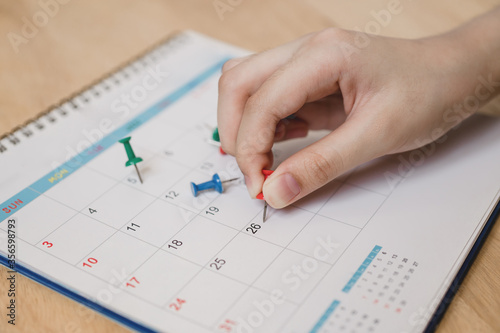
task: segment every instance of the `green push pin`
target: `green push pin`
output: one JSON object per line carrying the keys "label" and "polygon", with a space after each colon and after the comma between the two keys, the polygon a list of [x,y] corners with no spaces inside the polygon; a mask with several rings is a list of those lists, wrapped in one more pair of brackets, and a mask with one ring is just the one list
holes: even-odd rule
{"label": "green push pin", "polygon": [[216,127],[213,132],[212,137],[213,140],[217,142],[220,142],[219,131],[218,132],[218,127]]}
{"label": "green push pin", "polygon": [[142,179],[137,166],[137,163],[141,162],[144,160],[141,158],[136,156],[131,146],[130,141],[131,137],[127,137],[120,140],[118,141],[124,145],[128,159],[128,160],[125,164],[126,168],[127,167],[133,164],[135,168],[141,184],[143,183]]}

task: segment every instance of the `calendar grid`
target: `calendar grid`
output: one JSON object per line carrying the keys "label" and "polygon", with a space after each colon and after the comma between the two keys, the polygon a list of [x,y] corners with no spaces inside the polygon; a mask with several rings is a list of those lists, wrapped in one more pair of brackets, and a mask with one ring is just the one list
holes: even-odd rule
{"label": "calendar grid", "polygon": [[[248,285],[241,281],[225,275],[216,271],[212,272],[224,277],[246,285],[247,289],[241,294],[244,294],[248,289],[253,288],[261,291],[265,293],[269,293],[267,291],[252,285]],[[200,267],[200,272],[207,269],[205,265],[201,265],[197,263],[193,262],[174,253],[169,252],[162,248],[159,248],[158,251],[162,251],[169,254],[180,258],[191,263]],[[209,329],[211,325],[204,325],[191,318],[184,316],[179,313],[174,313],[174,314],[202,327]],[[139,296],[129,292],[125,289],[122,288],[121,290],[126,293],[134,297],[142,300],[152,305],[152,306],[156,306],[156,304],[150,302],[147,298]],[[105,283],[109,283],[110,282],[95,275],[90,272],[80,269],[82,271],[89,275],[100,280]],[[68,262],[63,259],[56,256],[50,253],[46,252],[49,255],[70,265],[77,266],[78,264],[73,265],[72,263]],[[128,279],[126,277],[123,281],[118,281],[116,285],[118,286]],[[132,276],[142,265],[135,270],[127,276]],[[159,308],[163,308],[171,301],[167,301],[164,305]],[[116,232],[124,233],[120,229],[116,229]],[[290,299],[286,301],[298,305]],[[90,253],[83,257],[86,257],[95,250],[95,247]],[[146,242],[136,237],[131,236],[143,242]],[[97,222],[105,224],[96,219]],[[192,279],[186,283],[187,286]],[[81,214],[78,211],[76,215]],[[154,254],[147,259],[149,260]],[[147,262],[146,259],[143,264]],[[101,244],[96,247],[97,249]],[[178,291],[180,292],[183,288]],[[112,237],[111,235],[108,239]],[[175,236],[171,237],[174,238]],[[81,262],[81,260],[78,261]]]}
{"label": "calendar grid", "polygon": [[[40,238],[40,239],[33,244],[37,244],[42,241],[42,240],[47,238],[63,226],[70,220],[81,213],[81,211],[77,210],[70,206],[65,204],[58,200],[46,195],[45,193],[41,193],[40,195],[48,198],[75,211],[76,213],[55,229],[45,236]],[[118,180],[116,183],[112,186],[109,189],[96,199],[99,199],[100,197],[119,184]],[[105,223],[101,221],[94,218],[94,220],[98,221],[98,222],[106,225]],[[91,204],[94,200],[87,205],[87,206]]]}
{"label": "calendar grid", "polygon": [[[122,289],[122,291],[130,295],[135,298],[140,299],[153,306],[156,307],[156,305],[146,298],[143,298]],[[83,270],[79,270],[87,275],[89,275],[107,284],[110,281],[106,281],[106,280],[95,275],[90,272]],[[204,328],[209,329],[210,327],[199,323],[196,321],[189,318],[184,318],[197,325]],[[52,254],[45,251],[43,252],[46,253],[46,254],[58,260],[65,262],[69,265],[73,265],[72,264]],[[43,250],[39,248],[35,248],[38,249],[36,250],[43,251]],[[56,275],[52,278],[57,279]],[[175,314],[178,315],[180,314]]]}
{"label": "calendar grid", "polygon": [[[252,234],[242,232],[241,229],[234,228],[226,225],[209,217],[204,217],[214,222],[224,226],[235,230],[236,231],[240,231],[247,236],[252,237],[259,240],[276,246],[283,247],[280,245],[274,242],[264,239],[262,239]],[[304,256],[307,257],[315,259],[324,263],[327,264],[331,265],[331,264],[327,262],[320,259],[317,259],[312,256],[308,255],[287,247],[284,247],[286,250],[291,251]],[[324,217],[326,218],[338,223],[339,223],[352,227],[359,229],[363,229],[355,226],[352,226],[343,222],[332,219],[328,217]],[[294,208],[305,211],[310,212],[309,210],[299,207],[294,206]],[[262,209],[256,216],[262,215]],[[293,242],[293,240],[297,237],[294,237],[289,243],[289,244]],[[301,230],[301,231],[305,228],[307,227],[307,223]],[[248,226],[246,224],[242,229]],[[170,241],[172,238],[168,240]]]}
{"label": "calendar grid", "polygon": [[[125,234],[138,240],[148,244],[152,246],[156,246],[148,242],[133,235],[128,234],[123,232],[121,228],[117,228],[111,227],[115,229],[115,233],[120,232]],[[162,248],[164,244],[159,247],[159,249],[169,254],[174,255],[185,260],[190,262],[203,268],[207,265],[200,265],[196,263],[182,257],[174,253],[167,251]],[[218,221],[209,217],[204,218],[210,219],[214,222],[243,233],[242,228],[243,230],[246,226],[246,225],[240,229],[235,228],[222,224]],[[261,239],[251,234],[244,233],[247,236],[255,238],[261,240],[259,241],[267,242],[274,245],[282,247],[280,245],[269,241],[264,239]],[[77,264],[73,264],[76,266],[86,257],[87,257],[101,245],[98,245],[90,251],[80,259],[79,259]],[[109,178],[117,183],[107,190],[109,191],[115,186],[123,182],[127,176],[120,181],[114,179],[110,177]],[[42,238],[34,244],[38,244],[42,239],[50,238],[50,235],[65,224],[61,224],[58,228],[56,228],[53,232]],[[286,249],[290,251],[295,252],[302,255],[308,257],[315,258],[294,250],[287,247],[283,247],[283,250]],[[219,272],[215,271],[213,273],[219,274],[225,277],[232,279],[241,283],[245,283],[241,281],[225,275]],[[92,216],[84,215],[104,225],[108,225],[107,224]],[[266,292],[268,292],[255,286],[251,284],[246,284],[249,288],[250,287]],[[177,234],[176,234],[166,241],[165,244],[172,240],[172,239],[176,238]],[[69,218],[68,221],[72,219],[75,215],[81,214],[81,211],[76,211],[76,214]],[[130,276],[134,274],[134,272],[138,270],[142,265],[129,274]],[[149,195],[149,193],[133,187],[137,190]],[[161,195],[153,200],[159,200],[163,196]],[[63,205],[64,204],[55,199],[51,198],[50,199],[58,202]],[[125,221],[125,225],[134,219],[132,218],[126,222]],[[111,234],[103,243],[108,239],[112,237],[115,234]],[[303,208],[299,207],[294,208],[308,211]],[[287,299],[288,302],[295,303],[293,300]],[[261,214],[261,210],[255,215],[258,216]],[[216,198],[206,205],[209,206]],[[116,284],[121,284],[125,280],[123,280]],[[168,204],[176,205],[175,201],[174,203],[170,203]],[[295,238],[295,237],[288,243],[290,244]],[[308,225],[306,224],[301,230],[305,228]],[[330,265],[330,263],[324,262],[325,264]],[[156,252],[150,256],[151,258]],[[102,197],[106,192],[101,195]],[[65,205],[69,208],[72,207]],[[335,222],[344,223],[339,221]],[[90,203],[86,206],[88,206],[92,203]],[[96,200],[100,199],[98,197]],[[139,212],[137,215],[141,214]],[[182,229],[178,231],[180,232],[182,230]],[[155,202],[153,201],[151,204]],[[200,214],[197,215],[201,216]],[[268,265],[269,266],[272,264]]]}
{"label": "calendar grid", "polygon": [[[306,302],[316,289],[322,283],[324,279],[335,266],[336,265],[332,265],[329,269],[319,280],[316,284],[311,290],[309,294],[307,295],[302,304],[305,304]],[[300,304],[295,310],[288,318],[289,319],[293,317],[301,308]],[[368,223],[371,218],[375,215],[378,210],[383,204],[383,202],[371,216],[367,222]],[[352,244],[360,234],[359,232],[351,241],[350,244]],[[389,198],[394,189],[386,196],[385,197],[384,202]],[[281,330],[285,327],[286,323],[286,322],[280,327],[280,331]],[[339,258],[343,255],[349,246],[344,251]],[[353,176],[351,174],[349,177]]]}
{"label": "calendar grid", "polygon": [[[36,244],[40,243],[43,239],[45,239],[51,235],[54,232],[64,225],[65,223],[73,218],[79,214],[79,212],[75,210],[75,214],[70,217],[63,223],[53,230],[47,234],[47,235],[40,238],[36,241],[32,243],[30,242],[31,245],[36,246]],[[71,209],[73,209],[72,208],[59,202],[56,200],[55,199],[54,201]],[[27,241],[22,238],[22,236],[18,236],[18,238],[22,240]],[[42,194],[39,195],[42,196],[46,197],[42,192]],[[54,200],[49,197],[46,198],[49,198],[50,200]]]}
{"label": "calendar grid", "polygon": [[[201,327],[208,329],[210,328],[210,326],[204,325],[191,318],[181,315],[183,314],[175,313],[175,315],[182,317],[187,320]],[[124,292],[136,298],[143,300],[151,305],[156,307],[156,304],[152,303],[146,298],[131,293],[124,289],[120,289]],[[87,271],[80,268],[80,272],[81,271],[98,279],[105,283],[109,283],[110,282]],[[78,263],[74,265],[71,263],[50,253],[46,252],[49,255],[70,265],[77,266],[78,268]],[[93,249],[85,256],[78,262],[80,262],[86,257],[96,250],[102,243]],[[115,233],[107,238],[103,243],[117,233],[124,233],[120,229],[116,229]],[[171,255],[177,255],[169,252],[161,248],[158,248],[157,251],[163,251]],[[116,286],[121,285],[128,278],[123,278],[125,280],[117,281]],[[132,276],[140,267],[140,266],[135,270],[126,276]],[[158,252],[154,252],[147,260],[145,260],[143,264],[147,262],[153,255]],[[200,265],[200,271],[206,269],[204,265]],[[96,219],[93,219],[100,223],[104,223]],[[144,242],[144,241],[134,236],[138,240]],[[190,261],[186,259],[178,256],[180,258],[184,260]],[[81,214],[79,211],[75,215]],[[221,273],[215,272],[218,274],[222,275]],[[237,282],[242,283],[241,280]],[[159,307],[162,308],[166,305]],[[232,279],[232,278],[225,276],[226,277]],[[168,301],[165,303],[168,304]],[[234,279],[232,280],[238,281]],[[189,282],[185,283],[188,284]]]}
{"label": "calendar grid", "polygon": [[[288,250],[288,245],[295,239],[296,235],[288,244],[287,246],[283,247],[282,248],[280,252],[278,254],[267,266],[254,280],[254,282],[258,280],[266,271],[277,259],[287,248]],[[227,314],[227,311],[222,315],[215,321],[215,325],[221,321]],[[251,283],[244,292],[245,293],[251,288],[257,288]],[[229,308],[231,308],[239,301],[237,298]],[[302,231],[307,225],[306,223],[301,230]],[[291,302],[293,302],[290,300],[286,300]],[[308,224],[310,221],[309,219]]]}
{"label": "calendar grid", "polygon": [[[217,197],[207,197],[208,201],[203,209],[199,209],[195,216],[202,216],[224,227],[233,229],[238,232],[204,265],[200,265],[174,253],[165,250],[162,247],[176,237],[182,229],[179,230],[163,244],[159,246],[150,243],[149,244],[157,249],[145,260],[126,276],[128,277],[133,276],[145,263],[160,251],[173,255],[198,266],[200,271],[184,284],[184,286],[176,292],[181,293],[202,271],[207,270],[206,266],[212,259],[217,257],[226,247],[232,241],[240,234],[257,239],[280,247],[281,250],[260,274],[253,281],[257,281],[262,275],[286,249],[297,253],[303,255],[303,253],[287,248],[295,239],[308,225],[314,216],[321,215],[319,212],[338,191],[341,187],[340,185],[322,204],[318,212],[310,211],[313,215],[306,224],[302,226],[300,230],[291,238],[285,246],[280,245],[258,237],[254,235],[248,234],[243,231],[247,225],[246,223],[239,229],[221,223],[216,219],[209,216],[206,217],[200,214],[215,201]],[[152,199],[152,200],[146,207],[124,222],[122,226],[116,228],[108,225],[99,219],[83,214],[83,215],[112,228],[116,230],[108,238],[91,250],[77,262],[76,267],[85,258],[89,256],[98,248],[117,233],[122,233],[134,238],[142,242],[148,243],[146,241],[131,234],[123,232],[121,229],[139,215],[156,201],[164,201],[162,198],[164,194],[153,196],[150,193],[128,183],[126,180],[130,175],[125,176],[120,180],[115,179],[106,175],[95,169],[93,170],[114,181],[114,185],[109,188],[94,200],[94,202],[120,184],[124,184],[136,191],[143,193]],[[173,312],[177,315],[206,328],[215,326],[227,313],[238,301],[239,298],[236,298],[231,305],[227,307],[212,325],[206,325],[181,314]],[[253,282],[248,284],[219,272],[214,271],[216,274],[244,284],[246,287],[241,293],[242,296],[252,288],[267,293],[269,292],[253,285]],[[345,225],[359,229],[361,228],[332,218],[328,216],[323,217]],[[141,297],[133,294],[122,288],[124,292],[139,298],[155,306],[154,303],[150,303],[146,297]],[[191,168],[186,168],[184,176],[198,169],[199,165]],[[292,300],[285,298],[288,302],[296,305],[296,311],[299,309],[300,305]],[[173,188],[181,182],[183,177],[181,177],[169,187]],[[174,201],[166,204],[171,204],[182,209],[186,209]],[[308,211],[307,209],[294,204],[294,208],[299,210]],[[127,279],[126,277],[116,283],[117,286],[122,285]],[[346,184],[352,173],[342,181],[341,184]],[[42,239],[47,238],[64,224],[61,224],[58,228],[54,230],[48,235]],[[193,217],[187,222],[183,228],[189,224],[195,218]],[[68,221],[76,215],[83,213],[78,210]],[[261,209],[250,221],[261,214]],[[163,308],[172,300],[169,300],[160,307]],[[160,158],[164,158],[160,152],[153,156],[160,156]],[[325,262],[330,268],[335,265]],[[91,202],[84,207],[92,206]],[[180,163],[177,161],[170,161],[176,163]],[[103,280],[105,283],[110,281]],[[34,244],[38,244],[41,240]],[[58,201],[52,198],[53,201]],[[94,169],[90,166],[89,168]],[[187,167],[187,165],[182,166]]]}
{"label": "calendar grid", "polygon": [[[158,250],[163,250],[165,252],[171,254],[176,255],[175,253],[171,253],[162,248],[163,246],[162,244],[156,252],[151,255],[150,258],[156,254]],[[141,268],[144,263],[146,263],[148,259],[144,261],[145,262],[134,270],[135,271],[130,272],[129,276],[133,276],[135,272]],[[165,244],[169,242],[172,239],[176,238],[177,234],[183,229],[179,229],[177,233],[173,235],[170,239],[165,242]],[[200,265],[201,269],[198,271],[200,272],[206,269],[206,264],[204,265]],[[214,197],[205,207],[208,207],[215,199]],[[191,280],[192,280],[197,276],[195,275],[192,279],[187,282],[186,282],[185,286],[189,284]],[[220,273],[216,272],[216,273],[220,274],[225,277],[228,278],[232,279],[231,277],[224,275]],[[156,198],[156,200],[160,200],[160,198],[164,195],[162,194]],[[177,183],[181,181],[181,179],[179,179],[179,181],[173,184],[172,187],[174,187]],[[126,224],[134,219],[133,218],[129,220],[124,224]],[[201,210],[197,215],[201,217]],[[175,201],[170,204],[177,205]],[[161,307],[164,307],[170,301],[166,301],[168,302]],[[198,168],[196,167],[192,169],[190,170],[192,171]],[[180,257],[181,259],[189,261],[187,259]],[[240,283],[244,282],[234,279]],[[178,293],[182,291],[182,287],[178,292]],[[191,171],[188,171],[184,174],[187,174]],[[214,222],[219,223],[219,222],[214,220]],[[178,207],[182,209],[181,205]],[[92,250],[88,255],[93,252]],[[140,212],[136,215],[136,216],[140,214]],[[227,226],[223,225],[225,226],[223,227],[229,227]],[[227,245],[231,240],[226,244]],[[235,236],[236,237],[237,233]]]}
{"label": "calendar grid", "polygon": [[[243,294],[251,288],[259,289],[251,284],[249,285],[247,285],[247,287],[243,293]],[[208,327],[210,326],[205,326],[199,323],[188,318],[184,318],[187,319],[199,325],[202,325],[202,327]],[[199,265],[201,269],[200,268],[200,272],[204,269],[206,269],[205,265]],[[174,253],[171,253],[165,250],[160,248],[157,250],[164,250],[162,251],[178,256]],[[129,276],[133,275],[135,271],[137,271],[142,265],[138,267],[137,268],[137,269],[129,274]],[[226,276],[221,273],[215,272],[216,273],[228,278],[233,279],[230,277]],[[222,318],[223,318],[226,313],[222,314],[224,315],[221,315],[216,323]],[[138,297],[145,301],[149,301],[146,298]],[[281,254],[286,248],[287,247],[283,247],[280,253]],[[124,232],[119,229],[116,229],[116,232],[122,232],[122,233]],[[244,229],[246,225],[238,231],[241,233],[242,233],[242,229]],[[171,239],[175,238],[176,235],[175,235],[171,237],[166,243]],[[117,180],[115,186],[121,182]],[[95,250],[94,248],[93,250],[88,253],[87,256]],[[295,237],[288,243],[290,244],[295,238]],[[293,301],[288,299],[287,301],[294,303]],[[305,228],[308,225],[306,224],[301,230]],[[132,220],[132,219],[124,223],[126,224]],[[246,236],[254,237],[256,237],[252,235],[248,235]],[[207,204],[210,205],[213,201],[213,200]],[[186,285],[188,285],[191,280],[187,282]],[[303,208],[297,207],[295,208],[300,209],[302,209]],[[79,214],[81,212],[77,212],[75,215]],[[98,219],[94,219],[97,221],[101,223]],[[159,200],[159,196],[158,198],[154,199],[155,200]],[[257,213],[257,216],[261,214],[259,213],[261,212]],[[241,283],[242,283],[241,281],[237,280],[235,280]],[[214,222],[219,223],[219,222],[214,220]],[[124,281],[120,281],[120,283],[118,284],[120,284]],[[329,264],[329,265],[333,267],[333,265]],[[233,304],[237,302],[237,299]],[[267,266],[269,267],[272,263]],[[151,258],[154,254],[150,256]],[[260,275],[261,275],[264,273],[262,272]],[[105,282],[108,282],[104,280],[102,280]],[[198,216],[200,215],[198,212]],[[131,236],[135,238],[137,237]],[[218,255],[216,253],[216,255],[214,257]],[[185,260],[188,260],[186,259],[182,258]],[[272,243],[275,245],[277,244]],[[127,292],[126,290],[123,291]],[[133,296],[137,297],[136,295]],[[141,240],[138,238],[137,238],[137,239]],[[277,258],[276,256],[275,260]],[[145,263],[147,261],[146,259]],[[336,221],[339,222],[341,221]],[[49,236],[45,237],[46,238]],[[229,242],[226,244],[227,245]],[[90,274],[92,273],[87,273]],[[142,239],[141,241],[143,241]],[[84,257],[86,257],[85,255]],[[179,291],[181,291],[180,289]],[[154,305],[153,303],[152,305]],[[178,313],[177,315],[179,315]],[[183,317],[182,315],[181,317]],[[333,197],[333,194],[332,195]],[[175,203],[174,204],[175,206]],[[235,236],[236,238],[236,235]],[[233,238],[234,240],[234,237]],[[222,249],[221,250],[222,252]],[[220,251],[219,252],[220,254]],[[273,261],[274,263],[274,260]]]}
{"label": "calendar grid", "polygon": [[[199,265],[201,266],[201,268],[195,276],[193,276],[191,280],[187,281],[184,285],[178,292],[179,293],[195,278],[198,274],[206,268],[205,266],[213,260],[213,258],[216,258],[219,253],[233,240],[235,239],[240,232],[237,232],[234,236],[234,237],[229,240],[214,256],[213,255],[209,261],[203,265]],[[238,281],[239,283],[243,283],[242,281]],[[169,301],[165,302],[168,303]],[[174,237],[170,238],[173,239],[173,238]],[[223,274],[221,273],[220,273],[221,275]]]}
{"label": "calendar grid", "polygon": [[[223,277],[227,278],[239,283],[244,284],[249,288],[253,288],[262,292],[265,293],[269,294],[268,290],[263,289],[251,284],[246,284],[246,283],[232,277],[223,274],[223,273],[216,271],[210,271],[212,272]],[[170,255],[175,256],[192,264],[198,266],[203,269],[207,269],[205,266],[185,258],[177,254],[168,251],[164,249],[160,249],[160,251],[162,251]],[[294,304],[295,305],[300,304],[290,299],[286,299],[286,301]],[[167,302],[166,302],[163,307],[167,304],[169,303]],[[133,275],[133,272],[132,274],[129,275]]]}

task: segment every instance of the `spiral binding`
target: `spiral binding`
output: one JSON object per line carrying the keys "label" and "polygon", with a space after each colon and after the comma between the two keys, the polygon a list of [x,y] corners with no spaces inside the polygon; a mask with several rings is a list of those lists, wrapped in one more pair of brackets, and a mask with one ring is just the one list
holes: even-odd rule
{"label": "spiral binding", "polygon": [[[32,118],[20,125],[15,127],[10,131],[0,136],[0,154],[9,149],[1,142],[6,140],[13,145],[21,144],[22,138],[28,138],[36,134],[28,125],[34,125],[35,130],[42,131],[46,126],[40,120],[45,119],[50,123],[55,123],[58,119],[55,115],[55,113],[62,117],[68,116],[68,112],[62,107],[66,104],[69,104],[73,110],[78,110],[81,103],[86,104],[90,103],[92,98],[97,98],[102,94],[111,90],[114,86],[118,86],[131,77],[131,73],[126,72],[130,69],[134,74],[139,72],[140,69],[146,68],[150,65],[149,58],[153,64],[158,60],[155,54],[159,51],[171,51],[180,44],[184,42],[188,36],[180,32],[174,32],[148,48],[132,59],[109,72],[57,103],[50,106]],[[105,92],[101,92],[96,88],[101,86]]]}

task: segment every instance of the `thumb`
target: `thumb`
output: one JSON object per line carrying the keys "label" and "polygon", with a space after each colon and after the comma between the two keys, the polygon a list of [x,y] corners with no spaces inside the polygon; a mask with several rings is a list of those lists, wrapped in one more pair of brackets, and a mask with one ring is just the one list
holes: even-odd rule
{"label": "thumb", "polygon": [[309,146],[296,153],[283,162],[265,182],[263,188],[263,193],[269,205],[275,208],[282,208],[289,205],[331,181],[353,167],[379,156],[385,154],[384,141],[379,139],[379,127],[369,126],[369,121],[358,121],[352,117],[336,130]]}

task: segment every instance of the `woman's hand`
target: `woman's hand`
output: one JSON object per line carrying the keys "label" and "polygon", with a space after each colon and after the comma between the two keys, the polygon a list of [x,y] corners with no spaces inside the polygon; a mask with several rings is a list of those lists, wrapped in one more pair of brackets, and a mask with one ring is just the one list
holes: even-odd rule
{"label": "woman's hand", "polygon": [[[230,60],[224,66],[219,85],[218,125],[223,150],[234,155],[245,177],[249,193],[253,198],[262,190],[268,203],[275,208],[285,207],[315,190],[350,169],[373,158],[416,148],[437,139],[477,109],[459,108],[467,96],[474,94],[478,84],[478,75],[488,79],[488,73],[499,69],[488,67],[491,49],[469,49],[475,46],[473,23],[450,33],[426,39],[408,40],[374,36],[333,28],[310,34],[288,44],[248,57]],[[333,130],[330,134],[285,160],[265,182],[261,170],[272,166],[272,146],[275,141],[306,136],[308,130],[325,129]],[[296,115],[291,119],[284,119],[291,115]]]}

